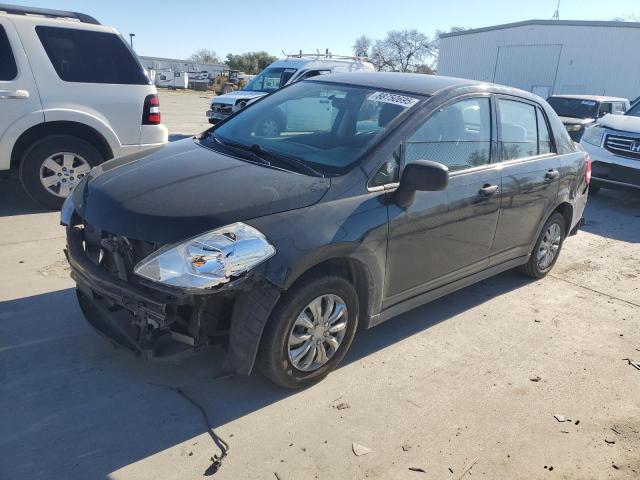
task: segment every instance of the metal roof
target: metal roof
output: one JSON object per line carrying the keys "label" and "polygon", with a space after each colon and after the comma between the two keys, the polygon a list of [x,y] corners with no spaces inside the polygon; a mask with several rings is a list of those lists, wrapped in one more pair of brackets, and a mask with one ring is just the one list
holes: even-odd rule
{"label": "metal roof", "polygon": [[569,94],[556,94],[558,95],[553,95],[549,98],[561,98],[581,100],[588,100],[600,102],[619,101],[628,101],[628,99],[619,97],[606,96],[600,95],[591,95]]}
{"label": "metal roof", "polygon": [[423,95],[432,95],[438,91],[445,88],[461,86],[482,85],[486,85],[486,82],[451,77],[411,73],[383,72],[352,72],[350,73],[340,73],[323,75],[314,77],[305,81],[331,82],[376,88],[401,91]]}
{"label": "metal roof", "polygon": [[485,27],[439,34],[439,37],[442,38],[458,36],[497,30],[528,26],[570,26],[593,27],[633,28],[640,28],[640,22],[603,21],[562,20],[528,20],[524,21]]}

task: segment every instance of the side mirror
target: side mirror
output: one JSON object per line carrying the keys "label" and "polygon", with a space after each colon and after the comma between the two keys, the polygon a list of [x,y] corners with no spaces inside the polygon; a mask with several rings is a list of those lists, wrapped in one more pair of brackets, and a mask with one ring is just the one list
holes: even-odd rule
{"label": "side mirror", "polygon": [[433,161],[425,160],[418,160],[405,166],[396,195],[396,201],[401,208],[406,208],[413,203],[416,191],[438,191],[443,190],[447,187],[449,180],[449,169],[444,165]]}

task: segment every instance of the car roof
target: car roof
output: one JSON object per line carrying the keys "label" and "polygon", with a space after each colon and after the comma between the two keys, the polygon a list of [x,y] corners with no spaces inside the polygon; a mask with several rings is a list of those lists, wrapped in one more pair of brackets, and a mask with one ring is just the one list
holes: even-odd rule
{"label": "car roof", "polygon": [[619,97],[604,96],[594,95],[579,95],[570,94],[566,95],[553,95],[549,98],[562,98],[584,100],[588,100],[601,102],[606,101],[628,101],[628,99]]}
{"label": "car roof", "polygon": [[311,81],[330,82],[354,85],[367,87],[393,90],[430,96],[439,91],[447,88],[480,85],[486,86],[491,85],[485,82],[444,76],[412,73],[386,72],[353,72],[349,73],[340,73],[324,75],[312,78],[304,81]]}

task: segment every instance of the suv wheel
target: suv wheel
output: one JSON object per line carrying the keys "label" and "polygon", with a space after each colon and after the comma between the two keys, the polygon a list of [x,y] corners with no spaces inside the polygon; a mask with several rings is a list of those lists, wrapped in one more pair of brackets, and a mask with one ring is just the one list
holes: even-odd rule
{"label": "suv wheel", "polygon": [[44,138],[38,141],[26,152],[20,165],[19,175],[24,188],[30,197],[47,208],[59,209],[66,198],[77,184],[88,174],[92,167],[102,163],[104,159],[97,149],[87,142],[77,137],[61,135]]}
{"label": "suv wheel", "polygon": [[358,316],[358,299],[354,287],[344,278],[336,276],[315,276],[296,286],[285,295],[274,311],[264,333],[259,353],[258,366],[266,376],[279,385],[288,388],[296,388],[308,386],[321,380],[330,372],[335,369],[350,347],[357,328]]}
{"label": "suv wheel", "polygon": [[553,267],[560,253],[565,236],[566,229],[564,217],[559,213],[554,213],[546,222],[537,240],[528,262],[521,267],[521,271],[528,276],[537,279],[544,277]]}

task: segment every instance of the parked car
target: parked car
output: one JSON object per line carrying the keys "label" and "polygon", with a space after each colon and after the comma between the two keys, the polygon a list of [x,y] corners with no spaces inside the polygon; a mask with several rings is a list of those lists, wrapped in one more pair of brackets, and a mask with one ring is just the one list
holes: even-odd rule
{"label": "parked car", "polygon": [[16,170],[27,193],[38,202],[50,208],[59,208],[74,187],[93,167],[108,159],[128,153],[161,146],[167,142],[167,130],[161,123],[158,98],[136,56],[114,28],[101,25],[94,18],[79,13],[21,7],[0,4],[0,140],[0,170]]}
{"label": "parked car", "polygon": [[[287,387],[301,387],[320,380],[338,365],[349,348],[359,324],[370,328],[417,306],[516,266],[533,279],[544,277],[554,266],[566,237],[578,229],[587,198],[590,169],[587,154],[571,140],[558,117],[543,99],[522,90],[447,77],[396,73],[348,73],[327,75],[292,84],[263,98],[195,138],[177,142],[140,160],[115,159],[93,169],[64,204],[60,222],[67,227],[67,253],[81,308],[89,322],[118,343],[153,359],[226,341],[228,370],[247,375],[256,364],[272,381]],[[256,124],[276,110],[285,112],[288,130],[266,137]]]}
{"label": "parked car", "polygon": [[[300,54],[288,56],[271,64],[252,80],[242,89],[219,96],[215,96],[212,100],[210,109],[206,113],[209,122],[214,124],[243,108],[250,102],[291,83],[324,74],[360,71],[375,71],[372,64],[358,57],[337,56],[328,54],[323,56],[318,54]],[[284,115],[274,112],[274,117],[263,119],[262,126],[266,133],[276,133],[284,129]]]}
{"label": "parked car", "polygon": [[555,111],[560,117],[571,137],[574,141],[579,142],[583,134],[586,127],[593,124],[600,118],[607,114],[622,115],[630,108],[629,100],[624,98],[588,95],[553,95],[547,99],[548,102]]}
{"label": "parked car", "polygon": [[640,190],[640,103],[637,103],[622,116],[608,115],[599,120],[597,124],[587,129],[580,143],[583,148],[588,152],[593,160],[593,181],[589,190],[594,194],[598,192],[600,188]]}

